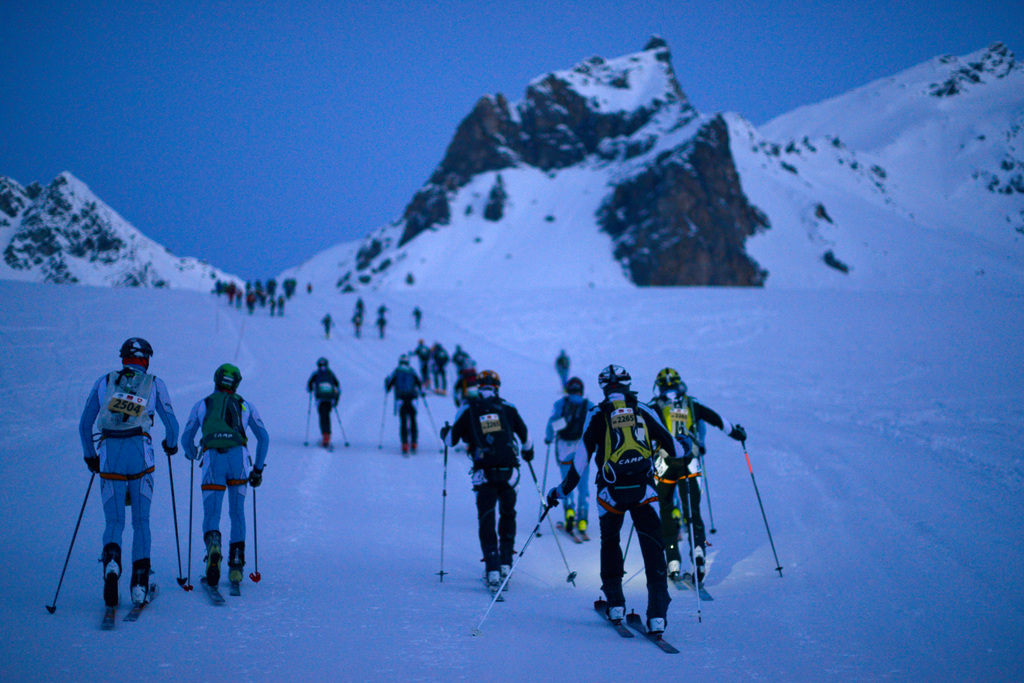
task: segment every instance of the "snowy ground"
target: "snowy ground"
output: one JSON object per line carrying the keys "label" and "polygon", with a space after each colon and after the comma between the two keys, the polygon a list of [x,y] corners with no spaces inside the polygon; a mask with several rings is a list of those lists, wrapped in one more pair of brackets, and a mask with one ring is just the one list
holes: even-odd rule
{"label": "snowy ground", "polygon": [[[327,312],[346,321],[355,301],[329,292],[297,295],[281,319],[229,310],[212,296],[185,292],[113,290],[2,282],[0,398],[1,501],[0,679],[9,680],[681,680],[1015,680],[1024,676],[1021,518],[1024,511],[1024,411],[1021,407],[1024,308],[1020,292],[966,291],[920,294],[753,290],[578,290],[366,298],[371,312],[384,300],[391,309],[388,338],[354,340],[346,327],[326,341],[317,322]],[[707,463],[715,533],[702,623],[692,594],[674,592],[666,635],[683,653],[670,657],[643,640],[622,641],[591,609],[598,592],[598,543],[561,543],[578,585],[566,584],[566,569],[549,528],[530,544],[514,576],[509,599],[493,608],[477,638],[471,636],[491,600],[481,586],[474,508],[463,454],[449,453],[443,583],[439,583],[443,459],[431,430],[453,416],[450,398],[430,397],[418,456],[404,460],[398,453],[397,425],[382,389],[383,378],[420,337],[464,349],[503,377],[502,395],[518,405],[537,441],[558,388],[553,359],[564,347],[594,400],[598,368],[612,361],[629,368],[644,399],[658,368],[676,366],[697,397],[749,431],[748,448],[784,573],[779,578],[741,446],[718,433],[710,435]],[[243,595],[219,609],[179,587],[166,457],[160,456],[153,516],[153,564],[164,592],[138,622],[103,633],[99,566],[102,511],[94,486],[54,614],[48,612],[88,481],[75,428],[91,382],[116,365],[120,342],[136,334],[153,342],[153,371],[166,380],[180,421],[209,389],[216,365],[234,360],[245,375],[239,392],[258,406],[273,438],[263,487],[256,490],[261,583],[244,582]],[[328,356],[344,387],[340,412],[351,447],[328,452],[304,445],[308,403],[303,385],[319,355]],[[183,554],[187,553],[190,468],[180,455],[172,463]],[[537,495],[527,472],[520,493],[520,548],[536,522]],[[646,592],[641,575],[626,586],[630,606],[642,612]],[[191,573],[198,584],[200,551],[197,489]],[[422,333],[414,331],[410,311],[417,303],[426,311]],[[641,568],[634,542],[626,571]],[[249,567],[255,570],[250,506]]]}

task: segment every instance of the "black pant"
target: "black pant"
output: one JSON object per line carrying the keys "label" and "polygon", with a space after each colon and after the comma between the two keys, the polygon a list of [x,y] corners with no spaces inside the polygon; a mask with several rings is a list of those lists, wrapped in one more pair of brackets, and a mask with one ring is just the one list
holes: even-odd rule
{"label": "black pant", "polygon": [[[668,593],[666,563],[661,537],[658,516],[650,504],[638,504],[628,510],[631,516],[644,562],[648,593],[647,618],[665,618],[671,598]],[[601,546],[600,550],[602,589],[610,606],[625,606],[625,600],[622,588],[622,579],[624,575],[624,561],[620,538],[620,533],[626,515],[604,510],[600,518]]]}
{"label": "black pant", "polygon": [[[501,564],[511,565],[514,554],[514,548],[516,529],[516,514],[515,507],[517,496],[515,488],[508,483],[484,483],[474,487],[477,494],[476,502],[477,506],[480,543],[487,571],[498,570]],[[495,525],[495,509],[497,505],[499,516]]]}
{"label": "black pant", "polygon": [[317,408],[319,417],[320,429],[322,434],[331,434],[331,419],[332,401],[328,400],[322,400],[317,402]]}
{"label": "black pant", "polygon": [[416,417],[417,413],[413,399],[400,399],[399,415],[400,419],[400,437],[403,444],[418,442],[418,429]]}
{"label": "black pant", "polygon": [[[675,483],[659,482],[656,486],[659,498],[661,534],[668,561],[682,561],[678,540],[680,526],[689,533],[689,525],[692,524],[693,532],[693,544],[698,547],[704,547],[706,541],[705,526],[700,513],[701,492],[695,476],[694,478],[680,479]],[[674,495],[677,488],[679,489],[681,520],[673,519]]]}

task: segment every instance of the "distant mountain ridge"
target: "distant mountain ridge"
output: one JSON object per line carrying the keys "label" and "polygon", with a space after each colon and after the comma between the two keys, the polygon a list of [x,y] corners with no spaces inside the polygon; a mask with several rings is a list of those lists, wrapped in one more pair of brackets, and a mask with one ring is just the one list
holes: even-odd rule
{"label": "distant mountain ridge", "polygon": [[965,57],[942,57],[821,104],[803,107],[758,129],[735,114],[699,114],[678,84],[667,44],[654,37],[641,52],[613,59],[593,57],[568,70],[553,72],[530,82],[523,101],[511,105],[502,94],[485,96],[459,125],[440,163],[397,221],[370,234],[353,250],[333,250],[323,275],[345,292],[366,288],[458,288],[482,278],[496,286],[739,285],[877,287],[926,286],[977,276],[1022,280],[1021,236],[1024,232],[1024,185],[1019,133],[1024,127],[1024,71],[1001,43]]}
{"label": "distant mountain ridge", "polygon": [[3,251],[0,278],[64,284],[83,284],[100,286],[164,287],[180,289],[211,290],[217,280],[243,282],[237,278],[192,258],[177,257],[145,236],[96,196],[86,185],[66,171],[45,187],[35,182],[25,188],[10,178],[0,176],[0,247]]}

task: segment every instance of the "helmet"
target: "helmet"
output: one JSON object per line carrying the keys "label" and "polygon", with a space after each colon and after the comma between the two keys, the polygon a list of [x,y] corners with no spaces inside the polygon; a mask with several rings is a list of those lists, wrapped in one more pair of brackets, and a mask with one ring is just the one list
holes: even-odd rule
{"label": "helmet", "polygon": [[217,389],[221,389],[233,392],[237,389],[242,379],[241,371],[234,365],[225,363],[218,367],[214,375],[214,382]]}
{"label": "helmet", "polygon": [[584,390],[584,383],[579,377],[572,377],[567,382],[565,386],[566,393],[578,395],[582,395]]}
{"label": "helmet", "polygon": [[409,359],[407,355],[406,354],[402,354],[399,359],[399,365],[402,366],[408,366],[409,364]]}
{"label": "helmet", "polygon": [[141,338],[134,337],[126,340],[122,345],[120,349],[120,356],[122,359],[133,358],[138,358],[149,359],[153,354],[153,349],[149,342]]}
{"label": "helmet", "polygon": [[628,391],[630,387],[631,377],[625,369],[617,365],[609,365],[600,372],[598,378],[598,384],[606,395],[617,391],[621,392]]}
{"label": "helmet", "polygon": [[654,385],[655,392],[662,393],[669,391],[674,390],[681,394],[685,394],[687,390],[686,384],[685,384],[676,370],[667,366],[658,372]]}
{"label": "helmet", "polygon": [[320,368],[324,368],[328,367],[328,360],[324,357],[320,357],[317,361],[317,367]]}
{"label": "helmet", "polygon": [[501,383],[498,373],[492,370],[485,370],[477,374],[477,385],[481,387],[492,387],[496,388],[500,387]]}

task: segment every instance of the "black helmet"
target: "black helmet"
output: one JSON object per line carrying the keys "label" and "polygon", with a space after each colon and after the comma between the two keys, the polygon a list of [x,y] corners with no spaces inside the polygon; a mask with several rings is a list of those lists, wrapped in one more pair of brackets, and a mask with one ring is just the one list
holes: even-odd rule
{"label": "black helmet", "polygon": [[217,388],[233,392],[237,389],[242,379],[241,371],[234,365],[225,363],[218,367],[214,375],[214,381]]}
{"label": "black helmet", "polygon": [[572,377],[567,382],[565,386],[565,391],[569,394],[582,395],[584,391],[584,382],[578,377]]}
{"label": "black helmet", "polygon": [[606,396],[612,393],[618,392],[623,393],[629,391],[631,380],[630,374],[623,368],[617,365],[609,365],[600,372],[598,378],[598,384]]}
{"label": "black helmet", "polygon": [[133,337],[125,341],[120,348],[120,356],[122,359],[133,358],[140,358],[149,359],[153,354],[153,349],[149,342],[141,338]]}
{"label": "black helmet", "polygon": [[320,357],[317,361],[317,367],[322,369],[328,367],[328,360],[324,357]]}

